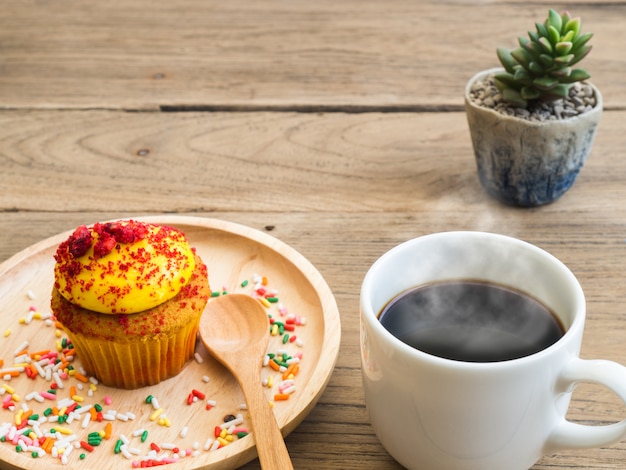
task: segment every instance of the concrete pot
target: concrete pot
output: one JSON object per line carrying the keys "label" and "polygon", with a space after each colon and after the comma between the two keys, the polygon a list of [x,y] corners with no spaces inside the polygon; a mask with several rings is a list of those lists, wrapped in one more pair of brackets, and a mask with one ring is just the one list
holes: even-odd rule
{"label": "concrete pot", "polygon": [[501,69],[493,69],[478,73],[467,84],[465,91],[465,108],[474,150],[480,182],[489,194],[505,203],[520,206],[537,206],[553,202],[565,193],[573,184],[580,170],[588,158],[602,113],[602,97],[598,89],[592,85],[597,101],[595,108],[588,112],[574,117],[556,121],[534,122],[501,114],[493,110],[473,104],[468,96],[473,83]]}

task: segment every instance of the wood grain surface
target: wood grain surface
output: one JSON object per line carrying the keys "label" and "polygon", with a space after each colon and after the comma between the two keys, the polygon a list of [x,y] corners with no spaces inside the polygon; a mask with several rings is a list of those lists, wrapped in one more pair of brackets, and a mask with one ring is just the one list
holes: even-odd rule
{"label": "wood grain surface", "polygon": [[[406,239],[431,232],[462,229],[493,231],[530,241],[558,256],[579,278],[587,297],[588,315],[582,353],[584,358],[605,358],[626,364],[624,305],[626,301],[626,137],[625,38],[626,1],[516,2],[510,0],[386,1],[199,1],[127,2],[0,0],[0,261],[51,235],[94,221],[144,215],[177,214],[216,218],[239,223],[268,233],[295,248],[320,271],[336,298],[342,321],[341,349],[334,372],[316,407],[286,439],[295,469],[400,469],[380,445],[367,419],[360,376],[358,305],[360,282],[372,262],[385,251]],[[595,33],[587,67],[604,94],[605,110],[592,153],[573,188],[555,204],[535,209],[519,209],[501,205],[484,193],[478,181],[461,97],[466,80],[478,70],[495,66],[495,47],[512,44],[553,6],[583,17],[583,29]],[[542,458],[532,470],[622,470],[626,464],[626,441],[606,448],[566,452]],[[624,418],[626,411],[620,400],[604,388],[583,383],[575,392],[568,417],[583,424],[604,424]],[[242,468],[259,469],[258,460]]]}

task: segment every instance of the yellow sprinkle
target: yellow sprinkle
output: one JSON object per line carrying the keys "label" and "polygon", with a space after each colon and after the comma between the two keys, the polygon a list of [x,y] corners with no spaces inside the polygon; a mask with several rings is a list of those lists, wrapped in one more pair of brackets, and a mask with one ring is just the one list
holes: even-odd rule
{"label": "yellow sprinkle", "polygon": [[70,428],[60,427],[54,427],[53,429],[57,432],[67,435],[69,435],[73,433],[71,429]]}
{"label": "yellow sprinkle", "polygon": [[259,297],[258,299],[262,304],[264,306],[267,308],[268,308],[272,305],[271,304],[267,299],[263,297]]}
{"label": "yellow sprinkle", "polygon": [[11,329],[6,329],[4,333],[4,337],[7,337],[11,335],[12,331]]}
{"label": "yellow sprinkle", "polygon": [[275,404],[275,402],[273,401],[269,401],[270,408],[274,408]]}
{"label": "yellow sprinkle", "polygon": [[219,437],[224,438],[227,436],[228,432],[226,428],[221,430],[220,435]]}
{"label": "yellow sprinkle", "polygon": [[15,363],[14,362],[13,367],[20,367],[24,368],[30,365],[28,364],[30,363]]}
{"label": "yellow sprinkle", "polygon": [[97,390],[97,386],[95,384],[91,383],[90,385],[90,389],[94,392]]}
{"label": "yellow sprinkle", "polygon": [[231,442],[235,439],[234,438],[232,434],[229,434],[224,437],[224,438],[226,441]]}
{"label": "yellow sprinkle", "polygon": [[267,387],[272,389],[274,381],[274,376],[272,375],[271,374],[268,378],[267,383]]}
{"label": "yellow sprinkle", "polygon": [[11,394],[15,393],[14,389],[9,385],[7,384],[3,384],[2,386],[7,392]]}
{"label": "yellow sprinkle", "polygon": [[65,415],[67,410],[67,407],[62,407],[64,408],[59,409],[58,415],[61,416]]}
{"label": "yellow sprinkle", "polygon": [[101,430],[97,433],[101,436],[100,437],[104,438],[105,436],[105,431],[103,430]]}
{"label": "yellow sprinkle", "polygon": [[20,325],[21,324],[25,324],[26,323],[26,319],[25,317],[21,317],[19,320]]}
{"label": "yellow sprinkle", "polygon": [[61,352],[63,348],[62,347],[62,342],[59,340],[57,340],[56,343],[56,348],[58,352]]}
{"label": "yellow sprinkle", "polygon": [[152,421],[156,421],[159,416],[163,413],[163,409],[162,408],[158,408],[151,414],[149,419]]}
{"label": "yellow sprinkle", "polygon": [[21,409],[19,409],[15,416],[15,425],[19,427],[22,423],[22,417],[24,413],[25,412]]}
{"label": "yellow sprinkle", "polygon": [[18,395],[14,393],[12,395],[12,400],[16,402],[20,401],[21,399],[22,398]]}
{"label": "yellow sprinkle", "polygon": [[[55,336],[58,338],[60,338],[62,335],[63,334],[61,330],[57,329],[55,332]],[[57,342],[57,348],[60,343]]]}
{"label": "yellow sprinkle", "polygon": [[279,329],[277,324],[273,324],[272,326],[271,333],[272,336],[277,336],[278,334]]}
{"label": "yellow sprinkle", "polygon": [[30,431],[28,434],[28,438],[29,437],[33,440],[39,439],[38,438],[35,432],[34,431]]}
{"label": "yellow sprinkle", "polygon": [[163,418],[161,418],[158,422],[159,425],[167,427],[170,427],[171,423],[169,419],[170,418],[165,417]]}
{"label": "yellow sprinkle", "polygon": [[33,318],[36,319],[40,319],[42,318],[42,314],[40,312],[36,312],[33,314]]}
{"label": "yellow sprinkle", "polygon": [[217,439],[220,443],[221,444],[224,446],[228,445],[230,443],[227,440],[221,437],[218,437]]}
{"label": "yellow sprinkle", "polygon": [[78,395],[74,395],[73,397],[72,395],[72,400],[74,400],[76,402],[82,402],[84,401],[84,397]]}

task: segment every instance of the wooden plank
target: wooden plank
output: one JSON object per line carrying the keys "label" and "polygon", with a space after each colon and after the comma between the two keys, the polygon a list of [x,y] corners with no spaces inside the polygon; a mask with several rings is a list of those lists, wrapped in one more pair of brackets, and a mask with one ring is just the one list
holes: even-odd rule
{"label": "wooden plank", "polygon": [[[0,189],[0,211],[117,211],[147,213],[174,212],[248,211],[385,212],[443,213],[449,209],[463,212],[488,208],[503,214],[512,214],[488,197],[478,183],[465,113],[365,113],[361,114],[255,113],[133,113],[104,111],[6,111],[0,113]],[[540,210],[544,212],[568,211],[610,214],[624,221],[623,184],[626,163],[620,152],[625,111],[605,112],[590,160],[583,169],[573,189],[556,204]]]}
{"label": "wooden plank", "polygon": [[605,96],[605,106],[610,109],[626,107],[626,92],[622,84],[626,69],[624,57],[615,52],[626,40],[622,19],[626,13],[626,2],[560,2],[548,4],[543,2],[425,1],[388,0],[304,1],[186,0],[162,2],[112,0],[104,3],[81,0],[54,2],[0,0],[0,108],[211,109],[362,110],[377,107],[390,110],[461,109],[464,84],[475,72],[498,65],[495,53],[497,46],[513,47],[517,37],[545,18],[548,8],[562,6],[583,17],[583,30],[594,32],[593,49],[585,64]]}

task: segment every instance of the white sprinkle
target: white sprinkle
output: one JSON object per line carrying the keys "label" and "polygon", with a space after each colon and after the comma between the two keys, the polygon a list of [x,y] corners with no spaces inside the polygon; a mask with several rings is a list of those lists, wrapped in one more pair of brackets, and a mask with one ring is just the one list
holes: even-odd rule
{"label": "white sprinkle", "polygon": [[146,429],[141,428],[134,431],[133,434],[134,437],[138,437],[142,435],[145,430]]}
{"label": "white sprinkle", "polygon": [[248,408],[247,409],[247,405],[246,403],[242,403],[239,405],[239,409],[242,410],[247,410]]}
{"label": "white sprinkle", "polygon": [[119,439],[122,441],[124,445],[128,446],[130,442],[128,438],[123,434],[120,434]]}
{"label": "white sprinkle", "polygon": [[27,349],[29,345],[29,343],[28,341],[24,341],[15,351],[13,355],[15,356],[19,353]]}
{"label": "white sprinkle", "polygon": [[158,401],[154,396],[151,401],[153,408],[153,409],[157,410],[161,408],[159,405]]}
{"label": "white sprinkle", "polygon": [[194,357],[197,362],[197,363],[202,364],[204,361],[200,354],[197,351],[194,355]]}
{"label": "white sprinkle", "polygon": [[88,425],[91,419],[91,414],[89,413],[87,413],[83,418],[81,425],[81,426],[83,429],[87,428]]}
{"label": "white sprinkle", "polygon": [[[58,373],[56,372],[55,371],[52,375],[53,378],[56,383],[58,388],[61,389],[65,388],[64,387],[63,381],[61,379]],[[61,364],[60,362],[59,364]]]}
{"label": "white sprinkle", "polygon": [[216,402],[215,400],[207,400],[207,405],[210,405],[211,407],[215,407],[217,403]]}
{"label": "white sprinkle", "polygon": [[243,423],[243,419],[240,414],[239,417],[235,418],[236,419],[221,424],[220,427],[222,429],[227,429],[231,427],[232,426],[237,426]]}
{"label": "white sprinkle", "polygon": [[119,412],[116,416],[117,419],[124,422],[128,421],[129,419],[127,415],[120,413]]}
{"label": "white sprinkle", "polygon": [[131,412],[127,412],[126,415],[130,420],[134,420],[136,419],[136,415],[135,414]]}
{"label": "white sprinkle", "polygon": [[120,447],[120,450],[124,457],[130,460],[131,458],[132,460],[133,456],[130,452],[127,445],[125,444]]}
{"label": "white sprinkle", "polygon": [[202,380],[204,383],[208,383],[210,380],[211,379],[207,376],[205,374],[202,378]]}
{"label": "white sprinkle", "polygon": [[212,443],[212,444],[209,450],[209,451],[213,451],[217,450],[220,446],[220,441],[216,440]]}
{"label": "white sprinkle", "polygon": [[180,437],[183,438],[185,438],[187,435],[188,431],[188,427],[186,426],[184,427],[183,427],[180,433]]}
{"label": "white sprinkle", "polygon": [[172,450],[177,447],[175,444],[171,443],[163,443],[160,445],[161,449],[170,450]]}
{"label": "white sprinkle", "polygon": [[60,409],[72,406],[75,402],[75,401],[69,398],[65,398],[60,400],[57,402],[57,408]]}
{"label": "white sprinkle", "polygon": [[30,300],[34,300],[36,297],[36,296],[32,290],[29,290],[27,293],[27,295]]}
{"label": "white sprinkle", "polygon": [[213,442],[213,439],[209,438],[208,438],[203,447],[203,450],[208,451],[210,448]]}

